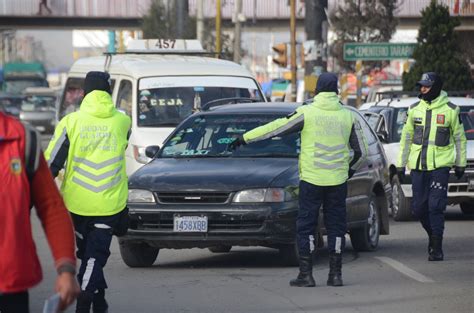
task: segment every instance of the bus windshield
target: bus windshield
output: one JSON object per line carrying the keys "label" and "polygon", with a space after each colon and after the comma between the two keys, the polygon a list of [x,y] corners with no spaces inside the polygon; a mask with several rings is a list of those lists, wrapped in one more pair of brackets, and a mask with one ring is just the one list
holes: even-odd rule
{"label": "bus windshield", "polygon": [[191,114],[215,100],[229,98],[244,98],[256,101],[264,101],[256,82],[250,78],[240,77],[216,76],[173,76],[169,77],[153,77],[140,79],[139,83],[137,105],[137,126],[145,127],[175,126]]}

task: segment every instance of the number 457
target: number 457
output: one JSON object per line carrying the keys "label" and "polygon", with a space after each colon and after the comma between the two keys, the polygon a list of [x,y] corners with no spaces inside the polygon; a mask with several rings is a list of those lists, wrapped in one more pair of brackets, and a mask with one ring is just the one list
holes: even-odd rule
{"label": "number 457", "polygon": [[169,49],[169,48],[173,49],[175,45],[176,41],[177,40],[167,39],[158,39],[156,43],[156,46],[161,49]]}

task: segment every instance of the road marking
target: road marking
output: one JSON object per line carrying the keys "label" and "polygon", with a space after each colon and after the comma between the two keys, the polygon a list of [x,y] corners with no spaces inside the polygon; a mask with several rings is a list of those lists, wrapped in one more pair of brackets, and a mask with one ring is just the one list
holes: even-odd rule
{"label": "road marking", "polygon": [[375,257],[375,258],[384,263],[391,266],[392,267],[396,270],[408,277],[413,279],[419,282],[426,283],[432,283],[435,281],[430,278],[425,276],[406,266],[400,262],[388,257]]}

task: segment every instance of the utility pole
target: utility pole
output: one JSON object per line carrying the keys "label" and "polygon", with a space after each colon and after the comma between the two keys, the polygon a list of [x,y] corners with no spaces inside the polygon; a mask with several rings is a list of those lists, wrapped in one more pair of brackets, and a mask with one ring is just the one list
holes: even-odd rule
{"label": "utility pole", "polygon": [[319,74],[327,70],[327,60],[323,59],[323,55],[326,55],[327,40],[327,16],[325,10],[328,0],[305,0],[305,28],[307,40],[314,40],[316,45],[312,48],[319,52],[316,58],[305,62],[305,75],[310,75]]}
{"label": "utility pole", "polygon": [[242,0],[236,0],[235,2],[234,19],[235,26],[234,33],[234,52],[233,61],[237,63],[240,63],[241,55],[241,22],[240,20],[242,12]]}
{"label": "utility pole", "polygon": [[291,62],[291,101],[296,103],[296,76],[297,72],[296,63],[296,4],[296,0],[290,0],[290,15],[291,13],[290,22],[290,28]]}
{"label": "utility pole", "polygon": [[216,0],[216,40],[215,51],[218,59],[220,57],[221,51],[221,0]]}
{"label": "utility pole", "polygon": [[176,38],[184,38],[185,24],[185,20],[187,16],[185,18],[186,4],[187,0],[176,0],[175,2],[176,22]]}
{"label": "utility pole", "polygon": [[204,5],[203,0],[197,0],[196,29],[197,34],[197,38],[201,44],[203,43],[204,39],[204,15],[203,17]]}

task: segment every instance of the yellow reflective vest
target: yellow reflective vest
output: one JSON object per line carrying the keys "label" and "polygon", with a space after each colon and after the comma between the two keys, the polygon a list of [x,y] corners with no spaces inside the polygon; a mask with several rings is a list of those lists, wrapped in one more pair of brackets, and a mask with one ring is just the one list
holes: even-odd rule
{"label": "yellow reflective vest", "polygon": [[[347,181],[349,168],[357,169],[367,156],[367,144],[360,125],[350,110],[345,108],[340,104],[336,92],[322,92],[315,96],[312,104],[299,107],[296,111],[286,117],[278,119],[245,133],[242,137],[246,143],[250,143],[287,133],[301,131],[301,149],[299,160],[300,179],[312,184],[320,186],[333,186],[341,184]],[[354,150],[354,157],[351,162],[350,149]]]}
{"label": "yellow reflective vest", "polygon": [[411,106],[408,112],[406,122],[402,132],[400,144],[400,150],[397,162],[397,167],[405,167],[406,165],[413,170],[421,170],[428,171],[444,167],[451,167],[454,165],[461,167],[466,167],[466,141],[465,132],[459,116],[460,111],[458,107],[450,103],[446,92],[442,91],[439,97],[434,100],[430,104],[423,100]]}
{"label": "yellow reflective vest", "polygon": [[66,161],[64,178],[61,187],[61,191],[68,210],[76,214],[84,216],[108,216],[118,213],[125,208],[128,195],[128,190],[124,156],[131,122],[129,117],[115,109],[111,97],[107,92],[95,90],[85,96],[79,110],[64,117],[57,126],[53,137],[45,153],[46,158],[55,177]]}

